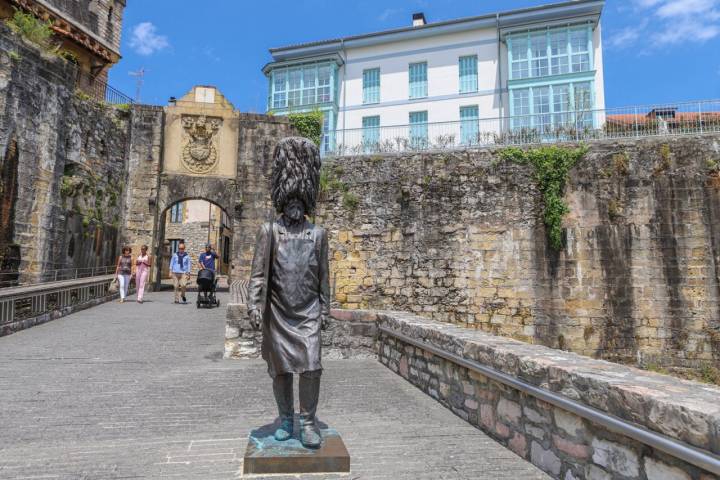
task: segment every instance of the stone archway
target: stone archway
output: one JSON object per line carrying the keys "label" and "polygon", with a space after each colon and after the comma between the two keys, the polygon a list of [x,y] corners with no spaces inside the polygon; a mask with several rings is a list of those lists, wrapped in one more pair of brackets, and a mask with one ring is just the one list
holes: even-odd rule
{"label": "stone archway", "polygon": [[[208,242],[214,245],[216,251],[221,258],[216,262],[219,274],[229,276],[232,265],[232,246],[234,222],[234,218],[229,210],[218,203],[202,196],[182,198],[176,201],[170,201],[165,207],[160,209],[157,240],[152,250],[155,258],[153,276],[155,288],[159,287],[164,278],[168,278],[167,273],[169,258],[173,252],[169,242],[175,239],[182,239],[187,246],[194,265],[196,261],[196,257],[202,249],[204,244]],[[209,211],[205,210],[201,219],[186,218],[190,212],[179,209],[174,211],[180,213],[180,218],[173,222],[170,213],[174,206],[181,205],[186,206],[200,203],[194,201],[201,201],[201,209],[210,206]]]}
{"label": "stone archway", "polygon": [[213,87],[194,87],[188,94],[164,107],[138,107],[133,113],[132,139],[129,167],[129,181],[126,200],[124,243],[132,246],[149,245],[154,255],[159,255],[163,236],[163,217],[168,208],[176,202],[188,199],[203,199],[222,208],[232,222],[231,281],[245,277],[249,271],[257,228],[267,217],[270,208],[269,181],[272,165],[272,151],[279,140],[295,133],[287,118],[237,112],[219,91]]}

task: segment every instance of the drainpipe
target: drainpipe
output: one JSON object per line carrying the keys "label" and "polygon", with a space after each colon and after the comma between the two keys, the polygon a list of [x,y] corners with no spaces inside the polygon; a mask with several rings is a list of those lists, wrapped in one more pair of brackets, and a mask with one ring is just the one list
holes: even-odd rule
{"label": "drainpipe", "polygon": [[342,101],[343,123],[343,128],[342,141],[343,149],[345,146],[345,131],[347,127],[346,124],[346,92],[347,88],[346,84],[347,64],[347,55],[345,50],[344,39],[341,39],[341,48],[343,55],[343,78],[342,82],[343,96]]}
{"label": "drainpipe", "polygon": [[[501,39],[499,17],[499,13],[496,13],[497,44],[498,64],[498,77],[500,89],[499,98],[499,105],[500,119],[502,119],[504,111],[503,100],[503,81],[502,72]],[[500,133],[503,133],[501,124]]]}

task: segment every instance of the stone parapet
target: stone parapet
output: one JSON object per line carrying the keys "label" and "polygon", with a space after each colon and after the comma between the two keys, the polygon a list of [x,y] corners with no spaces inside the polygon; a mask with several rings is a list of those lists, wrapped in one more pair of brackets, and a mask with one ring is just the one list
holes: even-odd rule
{"label": "stone parapet", "polygon": [[[322,356],[326,359],[376,358],[376,347],[377,329],[376,325],[377,315],[370,311],[332,309],[328,328],[322,332]],[[224,358],[244,359],[261,357],[262,332],[256,331],[251,328],[247,316],[247,306],[243,303],[229,303],[227,307],[227,315]],[[236,298],[237,282],[231,288],[231,301]]]}
{"label": "stone parapet", "polygon": [[[404,313],[381,312],[377,314],[379,355],[381,362],[463,418],[554,477],[565,479],[589,479],[614,478],[648,480],[668,479],[707,480],[718,478],[709,470],[687,462],[652,443],[654,437],[690,450],[712,460],[720,471],[720,388],[688,381],[496,336]],[[610,418],[648,433],[651,439],[640,441],[643,435],[598,423],[600,417]],[[530,386],[526,390],[498,380],[503,376]],[[574,412],[562,402],[550,401],[551,396],[578,407]],[[487,370],[483,373],[466,365],[479,365]],[[538,388],[549,396],[532,394]],[[491,378],[489,372],[496,372],[501,376]]]}

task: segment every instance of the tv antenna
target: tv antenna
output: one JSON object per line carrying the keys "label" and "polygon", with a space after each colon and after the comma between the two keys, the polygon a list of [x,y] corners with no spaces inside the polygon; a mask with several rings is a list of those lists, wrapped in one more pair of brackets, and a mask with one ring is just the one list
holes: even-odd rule
{"label": "tv antenna", "polygon": [[135,102],[140,104],[141,98],[141,93],[142,87],[144,83],[144,78],[147,71],[142,67],[138,70],[129,72],[129,75],[136,77],[136,85]]}

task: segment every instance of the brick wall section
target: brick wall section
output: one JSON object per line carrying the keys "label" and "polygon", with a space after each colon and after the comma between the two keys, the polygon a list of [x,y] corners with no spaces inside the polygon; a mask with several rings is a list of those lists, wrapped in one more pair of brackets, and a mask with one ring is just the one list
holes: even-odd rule
{"label": "brick wall section", "polygon": [[[495,150],[488,150],[346,157],[324,161],[334,181],[323,195],[317,222],[329,229],[336,301],[344,308],[403,310],[526,341],[622,362],[658,362],[693,367],[705,364],[720,366],[719,258],[720,252],[720,177],[716,171],[720,160],[720,137],[711,135],[593,142],[586,157],[572,171],[565,196],[571,211],[564,223],[568,245],[559,253],[548,248],[542,217],[542,202],[529,167],[501,162]],[[359,202],[352,208],[352,196]]]}
{"label": "brick wall section", "polygon": [[[718,477],[622,435],[611,432],[576,415],[534,398],[440,357],[381,332],[379,336],[379,356],[381,362],[450,409],[457,415],[484,431],[516,453],[558,479],[571,479],[712,480]],[[717,404],[720,389],[631,368],[445,324],[404,313],[378,312],[379,325],[432,345],[437,348],[479,363],[574,400],[715,454],[720,453],[720,409]]]}

